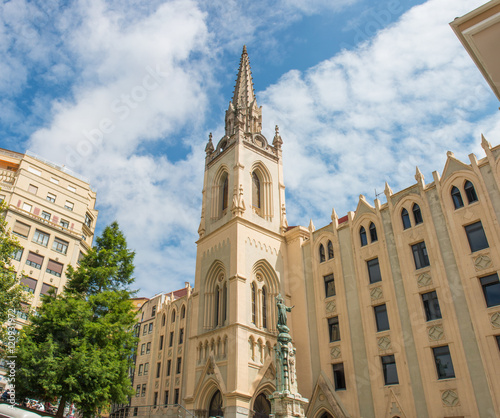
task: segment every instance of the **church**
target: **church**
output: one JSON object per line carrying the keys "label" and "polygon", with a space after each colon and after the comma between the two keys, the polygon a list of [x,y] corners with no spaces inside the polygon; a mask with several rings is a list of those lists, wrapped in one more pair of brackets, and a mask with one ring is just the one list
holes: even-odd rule
{"label": "church", "polygon": [[[351,417],[491,417],[500,415],[500,280],[500,146],[493,147],[483,136],[481,144],[486,157],[469,156],[469,163],[461,162],[450,151],[441,175],[434,171],[432,181],[426,181],[417,167],[414,184],[396,193],[386,183],[384,204],[377,198],[372,205],[362,195],[355,210],[340,218],[333,209],[330,223],[320,228],[289,225],[286,217],[285,180],[283,176],[282,139],[277,126],[273,139],[262,135],[262,109],[257,105],[247,50],[243,47],[234,94],[225,115],[225,135],[218,140],[209,135],[206,152],[194,289],[187,283],[183,289],[154,296],[140,305],[137,332],[140,340],[131,376],[135,394],[126,408],[130,416],[267,417],[272,412],[269,397],[276,389],[276,371],[273,360],[277,337],[276,296],[281,295],[289,308],[288,324],[296,351],[293,364],[298,392],[308,400],[304,413],[309,418]],[[120,417],[119,407],[113,414]]]}

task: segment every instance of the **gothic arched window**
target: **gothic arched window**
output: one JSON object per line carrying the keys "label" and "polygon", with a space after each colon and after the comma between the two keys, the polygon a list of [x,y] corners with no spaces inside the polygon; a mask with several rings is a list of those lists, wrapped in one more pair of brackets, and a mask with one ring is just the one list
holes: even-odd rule
{"label": "gothic arched window", "polygon": [[411,223],[410,218],[408,212],[404,207],[401,213],[401,216],[404,230],[405,229],[411,228]]}
{"label": "gothic arched window", "polygon": [[228,284],[224,283],[223,289],[222,300],[223,298],[222,310],[223,308],[222,317],[222,323],[224,324],[227,318],[227,285]]}
{"label": "gothic arched window", "polygon": [[162,326],[165,326],[166,321],[166,317],[164,313],[162,316]]}
{"label": "gothic arched window", "polygon": [[224,177],[222,184],[222,211],[226,210],[228,206],[228,176],[227,173]]}
{"label": "gothic arched window", "polygon": [[453,186],[453,187],[451,190],[451,197],[452,197],[455,209],[458,209],[464,206],[464,205],[460,191],[457,187]]}
{"label": "gothic arched window", "polygon": [[210,402],[209,409],[209,417],[223,417],[224,413],[222,409],[223,405],[223,402],[221,393],[218,389],[217,391],[213,396]]}
{"label": "gothic arched window", "polygon": [[359,231],[360,237],[361,246],[366,246],[367,244],[367,237],[365,228],[362,226]]}
{"label": "gothic arched window", "polygon": [[260,180],[256,172],[252,172],[252,205],[256,208],[261,208],[261,189]]}
{"label": "gothic arched window", "polygon": [[185,318],[186,308],[184,304],[181,309],[181,319],[184,319]]}
{"label": "gothic arched window", "polygon": [[464,185],[465,195],[466,193],[467,199],[469,204],[474,202],[478,201],[478,198],[475,189],[473,185],[470,181],[466,181]]}
{"label": "gothic arched window", "polygon": [[251,288],[251,298],[252,318],[252,323],[255,324],[256,324],[256,288],[255,283],[252,283]]}
{"label": "gothic arched window", "polygon": [[323,244],[320,244],[319,250],[319,254],[320,262],[324,262],[325,260],[325,250]]}
{"label": "gothic arched window", "polygon": [[330,259],[334,258],[334,254],[333,245],[331,241],[328,241],[327,247],[328,251],[328,259]]}
{"label": "gothic arched window", "polygon": [[415,203],[412,208],[415,224],[417,225],[423,222],[423,220],[421,212],[419,205]]}
{"label": "gothic arched window", "polygon": [[376,228],[373,222],[371,222],[369,228],[370,234],[370,238],[371,242],[376,242],[378,239]]}
{"label": "gothic arched window", "polygon": [[262,326],[263,328],[267,328],[267,293],[265,285],[262,289]]}
{"label": "gothic arched window", "polygon": [[215,326],[218,326],[220,322],[219,312],[220,306],[219,302],[220,296],[220,291],[219,286],[216,287],[215,296]]}
{"label": "gothic arched window", "polygon": [[172,323],[175,322],[176,316],[176,312],[174,309],[172,312],[171,321]]}
{"label": "gothic arched window", "polygon": [[270,416],[271,412],[271,406],[270,401],[269,401],[264,393],[260,393],[256,398],[254,402],[253,413],[253,417],[256,418],[266,418]]}

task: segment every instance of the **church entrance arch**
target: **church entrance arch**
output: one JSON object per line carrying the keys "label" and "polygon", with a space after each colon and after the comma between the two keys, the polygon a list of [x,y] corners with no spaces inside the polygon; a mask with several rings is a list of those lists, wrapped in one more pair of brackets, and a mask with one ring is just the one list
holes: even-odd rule
{"label": "church entrance arch", "polygon": [[267,397],[264,393],[260,393],[256,398],[254,402],[253,411],[254,413],[253,418],[268,418],[271,412],[271,404]]}
{"label": "church entrance arch", "polygon": [[209,406],[209,417],[223,417],[224,415],[223,408],[222,410],[223,405],[223,401],[221,393],[218,389],[212,397]]}

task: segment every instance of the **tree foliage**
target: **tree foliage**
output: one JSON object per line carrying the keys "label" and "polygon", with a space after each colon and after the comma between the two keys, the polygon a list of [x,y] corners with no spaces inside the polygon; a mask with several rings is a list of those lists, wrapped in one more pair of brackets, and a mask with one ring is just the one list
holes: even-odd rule
{"label": "tree foliage", "polygon": [[51,401],[58,397],[62,400],[56,416],[62,416],[66,401],[75,403],[84,416],[91,416],[100,408],[113,403],[123,403],[131,393],[131,385],[128,375],[136,340],[132,332],[135,316],[130,298],[129,286],[132,282],[134,253],[127,248],[126,241],[117,224],[113,223],[104,230],[95,247],[85,255],[77,269],[68,268],[68,283],[64,292],[56,297],[45,296],[37,315],[31,318],[31,324],[24,328],[18,347],[18,385],[15,390],[22,396],[42,398]]}

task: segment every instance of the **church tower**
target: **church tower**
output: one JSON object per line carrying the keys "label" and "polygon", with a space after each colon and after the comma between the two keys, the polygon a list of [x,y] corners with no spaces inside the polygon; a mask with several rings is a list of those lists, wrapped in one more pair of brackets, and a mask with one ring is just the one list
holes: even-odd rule
{"label": "church tower", "polygon": [[202,210],[197,251],[195,286],[190,327],[189,360],[196,373],[190,373],[185,388],[185,400],[187,409],[196,411],[197,416],[204,417],[214,416],[241,417],[253,416],[252,411],[268,414],[270,406],[267,396],[275,390],[275,371],[272,362],[272,350],[276,343],[276,299],[277,294],[287,295],[285,280],[286,253],[285,234],[287,228],[282,163],[282,141],[277,128],[271,144],[262,133],[262,108],[257,105],[247,51],[245,46],[242,53],[233,97],[225,114],[225,134],[217,143],[210,134],[206,149]]}

